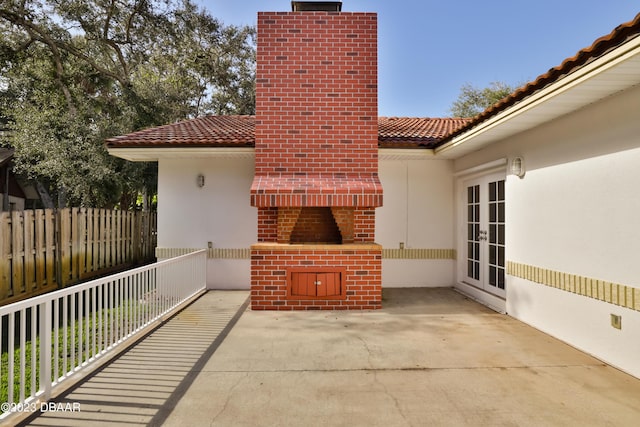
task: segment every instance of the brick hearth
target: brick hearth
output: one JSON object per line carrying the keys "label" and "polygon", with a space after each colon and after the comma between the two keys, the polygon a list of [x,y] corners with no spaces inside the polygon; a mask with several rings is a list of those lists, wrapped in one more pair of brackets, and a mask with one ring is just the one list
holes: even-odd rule
{"label": "brick hearth", "polygon": [[[251,249],[251,307],[255,310],[311,310],[377,309],[381,308],[381,246],[376,244],[324,245],[285,245],[264,243],[253,245]],[[344,295],[334,299],[328,298],[309,298],[290,296],[292,276],[301,271],[318,272],[343,270]]]}

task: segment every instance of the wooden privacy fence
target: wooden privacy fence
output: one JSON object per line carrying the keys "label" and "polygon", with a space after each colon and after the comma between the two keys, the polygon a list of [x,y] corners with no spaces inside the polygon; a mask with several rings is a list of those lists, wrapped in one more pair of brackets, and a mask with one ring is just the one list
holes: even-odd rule
{"label": "wooden privacy fence", "polygon": [[56,210],[31,210],[0,213],[0,306],[64,287],[95,276],[154,260],[155,256],[157,216],[155,212],[138,212],[80,208]]}

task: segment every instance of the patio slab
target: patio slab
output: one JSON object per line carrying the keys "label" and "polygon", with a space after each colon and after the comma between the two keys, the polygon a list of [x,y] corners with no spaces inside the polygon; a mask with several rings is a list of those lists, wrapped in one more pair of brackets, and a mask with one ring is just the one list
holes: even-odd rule
{"label": "patio slab", "polygon": [[[613,425],[636,425],[640,412],[640,381],[514,319],[494,312],[449,289],[389,289],[384,292],[382,311],[282,312],[244,311],[228,334],[213,347],[185,350],[184,366],[159,358],[157,383],[148,382],[148,395],[136,387],[126,408],[96,413],[100,417],[90,421],[83,402],[82,424],[146,425],[287,426],[329,425],[333,426],[514,425],[522,426]],[[237,309],[249,293],[216,291],[208,293],[146,339],[167,343],[175,339],[175,351],[183,346],[180,341],[200,329],[190,330],[184,320],[195,310],[201,313],[222,305],[225,298]],[[106,390],[89,390],[94,396],[79,394],[82,386],[64,398],[92,400],[99,409]],[[173,384],[168,373],[186,369],[189,362],[193,367]],[[55,418],[48,414],[32,421],[33,425],[51,425]],[[171,326],[169,338],[161,338],[164,329],[181,318],[183,329]],[[132,411],[137,404],[141,409],[138,419],[126,419],[126,410]],[[123,358],[144,345],[149,356],[156,350],[144,340]],[[141,385],[132,369],[124,382]],[[77,421],[80,414],[67,414],[66,421]],[[112,382],[102,381],[101,387],[113,389]]]}

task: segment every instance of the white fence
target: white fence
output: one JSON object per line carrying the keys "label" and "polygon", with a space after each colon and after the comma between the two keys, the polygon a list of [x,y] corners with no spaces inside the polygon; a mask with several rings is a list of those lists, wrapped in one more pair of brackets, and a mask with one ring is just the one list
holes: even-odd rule
{"label": "white fence", "polygon": [[2,357],[0,366],[2,415],[0,421],[14,413],[32,412],[39,409],[40,404],[50,398],[52,389],[92,363],[102,360],[103,356],[127,340],[139,335],[145,328],[204,290],[206,286],[206,269],[207,255],[205,249],[192,253],[18,302],[0,308],[0,348]]}

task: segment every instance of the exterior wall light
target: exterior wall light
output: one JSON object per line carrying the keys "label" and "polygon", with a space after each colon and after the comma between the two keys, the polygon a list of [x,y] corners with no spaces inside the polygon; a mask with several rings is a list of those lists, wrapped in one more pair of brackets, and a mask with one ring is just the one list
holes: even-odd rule
{"label": "exterior wall light", "polygon": [[510,168],[510,172],[514,175],[520,178],[523,178],[525,174],[525,168],[524,161],[522,157],[514,157],[511,161]]}
{"label": "exterior wall light", "polygon": [[197,184],[200,188],[204,187],[205,183],[205,177],[203,174],[199,174],[197,177]]}

